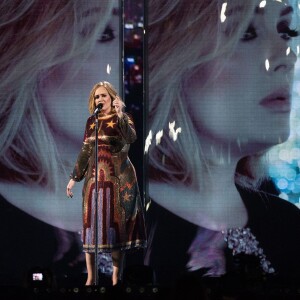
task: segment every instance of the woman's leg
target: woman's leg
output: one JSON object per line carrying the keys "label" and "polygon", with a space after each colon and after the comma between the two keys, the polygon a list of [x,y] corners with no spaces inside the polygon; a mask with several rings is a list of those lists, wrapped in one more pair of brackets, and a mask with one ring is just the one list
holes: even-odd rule
{"label": "woman's leg", "polygon": [[115,250],[113,251],[112,252],[113,272],[112,277],[112,284],[115,285],[118,283],[118,279],[123,266],[124,253],[119,250]]}
{"label": "woman's leg", "polygon": [[86,264],[88,275],[87,280],[85,285],[93,285],[95,280],[95,254],[93,253],[85,253],[86,259]]}

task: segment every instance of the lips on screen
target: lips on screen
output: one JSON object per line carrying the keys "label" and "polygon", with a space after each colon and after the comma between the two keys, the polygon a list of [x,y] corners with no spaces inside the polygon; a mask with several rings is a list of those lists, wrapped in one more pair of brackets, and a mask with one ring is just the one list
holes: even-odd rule
{"label": "lips on screen", "polygon": [[[262,7],[257,7],[254,16],[248,25],[235,23],[235,28],[226,29],[221,37],[214,36],[215,41],[205,35],[208,31],[203,27],[194,33],[195,37],[188,45],[183,30],[177,28],[171,16],[166,22],[170,32],[164,31],[162,38],[167,42],[156,45],[153,51],[149,51],[149,121],[145,150],[149,153],[150,181],[169,183],[173,185],[191,187],[192,184],[205,184],[205,177],[202,172],[203,168],[209,173],[210,164],[225,165],[236,164],[236,169],[242,159],[267,153],[260,176],[269,177],[280,197],[293,203],[300,207],[300,178],[298,162],[300,158],[300,149],[298,145],[300,112],[299,95],[300,82],[298,57],[299,51],[299,43],[293,17],[293,10],[285,4],[281,7],[271,4],[272,14],[261,3]],[[274,33],[279,34],[268,42],[264,38],[264,32],[270,32],[270,28],[264,27],[259,10],[264,8],[264,19],[272,16],[276,19]],[[225,48],[229,39],[235,39],[235,46],[226,52],[222,47],[210,49],[216,53],[215,58],[209,60],[209,44],[215,45],[217,37],[222,40],[222,44]],[[157,33],[155,26],[149,27],[150,50]],[[149,193],[158,198],[158,203],[170,207],[159,199],[163,194],[159,195],[150,184]],[[238,36],[232,37],[240,26],[245,26],[245,30]],[[183,20],[178,12],[178,25]],[[193,47],[197,47],[197,55],[193,54]],[[175,41],[174,29],[179,39]],[[189,33],[196,29],[190,26]]]}

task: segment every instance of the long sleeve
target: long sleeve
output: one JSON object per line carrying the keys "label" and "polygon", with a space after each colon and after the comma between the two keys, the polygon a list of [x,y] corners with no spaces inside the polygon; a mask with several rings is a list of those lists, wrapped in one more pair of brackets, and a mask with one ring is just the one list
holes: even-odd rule
{"label": "long sleeve", "polygon": [[128,114],[124,113],[123,114],[122,118],[118,118],[118,126],[124,139],[126,142],[126,143],[130,144],[136,141],[137,138],[134,123],[132,119]]}
{"label": "long sleeve", "polygon": [[90,117],[87,121],[85,131],[83,143],[81,150],[77,158],[77,160],[74,168],[72,174],[71,172],[70,178],[71,178],[76,181],[81,181],[84,177],[88,168],[89,160],[92,154],[92,146],[91,139],[88,133],[89,133],[88,127],[89,129],[90,125]]}

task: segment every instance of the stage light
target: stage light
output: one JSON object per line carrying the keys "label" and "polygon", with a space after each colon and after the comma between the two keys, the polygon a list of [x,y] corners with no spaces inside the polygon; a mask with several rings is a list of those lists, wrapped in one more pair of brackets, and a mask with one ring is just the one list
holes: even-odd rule
{"label": "stage light", "polygon": [[30,269],[27,274],[27,280],[26,285],[27,287],[36,288],[53,288],[53,277],[52,273],[49,269],[45,269],[41,267],[37,266]]}
{"label": "stage light", "polygon": [[128,57],[126,58],[127,62],[132,64],[136,62],[135,61],[134,57]]}
{"label": "stage light", "polygon": [[134,25],[131,23],[126,23],[124,27],[126,28],[124,29],[134,29]]}

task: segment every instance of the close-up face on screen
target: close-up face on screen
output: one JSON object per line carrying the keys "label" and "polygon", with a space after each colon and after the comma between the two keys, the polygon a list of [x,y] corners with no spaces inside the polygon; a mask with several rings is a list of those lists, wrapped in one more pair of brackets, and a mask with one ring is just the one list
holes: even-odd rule
{"label": "close-up face on screen", "polygon": [[[83,138],[86,119],[89,115],[88,106],[89,93],[96,82],[106,80],[110,82],[119,90],[120,84],[120,67],[119,12],[118,1],[95,1],[56,1],[52,2],[38,1],[13,1],[3,4],[7,15],[3,16],[5,31],[2,35],[2,48],[8,50],[2,55],[1,110],[1,137],[6,141],[1,147],[1,181],[0,186],[1,194],[6,200],[27,213],[44,222],[71,231],[81,230],[81,186],[76,187],[75,201],[62,201],[61,195],[65,188],[65,181],[71,171]],[[12,34],[18,32],[17,36]]]}
{"label": "close-up face on screen", "polygon": [[295,237],[300,233],[299,114],[299,66],[297,60],[299,53],[299,5],[297,1],[268,0],[264,1],[163,1],[151,0],[148,4],[148,129],[145,142],[145,153],[148,163],[148,247],[144,261],[156,270],[156,274],[161,282],[170,283],[182,272],[198,271],[207,276],[219,276],[229,273],[238,268],[253,267],[270,276],[296,276],[300,262],[298,253],[300,244]]}
{"label": "close-up face on screen", "polygon": [[[78,263],[74,249],[80,249],[80,236],[76,233],[80,232],[82,221],[82,209],[81,182],[74,189],[74,197],[69,200],[64,192],[83,140],[86,121],[90,114],[88,108],[89,93],[98,81],[109,81],[122,96],[122,77],[120,28],[121,20],[121,7],[119,1],[100,1],[96,0],[82,1],[51,1],[35,0],[33,1],[2,1],[0,5],[1,55],[1,80],[0,87],[1,93],[0,124],[1,148],[0,152],[1,170],[0,190],[3,232],[11,232],[5,240],[12,246],[15,242],[19,245],[11,247],[7,259],[9,266],[3,263],[0,276],[4,281],[11,276],[23,276],[20,270],[31,267],[34,262],[41,265],[49,265],[48,256],[52,255],[52,263],[61,260],[68,251],[74,254],[69,267]],[[18,254],[11,249],[22,249],[23,259],[13,259]],[[49,234],[47,224],[53,226]],[[33,251],[32,257],[25,252]],[[4,278],[1,272],[7,272]],[[66,261],[61,265],[67,265]]]}

